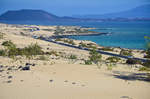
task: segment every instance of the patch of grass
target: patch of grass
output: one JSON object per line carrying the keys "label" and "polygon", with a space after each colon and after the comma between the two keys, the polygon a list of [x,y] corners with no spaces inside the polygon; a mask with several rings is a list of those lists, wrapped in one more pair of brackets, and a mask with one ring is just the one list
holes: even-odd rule
{"label": "patch of grass", "polygon": [[51,52],[46,52],[45,54],[58,56],[60,55],[55,51],[49,51]]}
{"label": "patch of grass", "polygon": [[35,44],[31,44],[28,46],[22,49],[23,54],[22,52],[22,54],[29,55],[41,55],[45,53],[43,52],[41,47],[36,43]]}
{"label": "patch of grass", "polygon": [[3,39],[4,38],[4,34],[0,32],[0,39]]}
{"label": "patch of grass", "polygon": [[8,47],[9,48],[13,47],[17,47],[16,46],[13,42],[9,40],[10,41],[4,41],[2,44],[2,45]]}
{"label": "patch of grass", "polygon": [[129,64],[141,64],[141,61],[139,60],[134,59],[130,58],[128,59],[127,59],[126,63]]}
{"label": "patch of grass", "polygon": [[64,42],[72,45],[75,45],[75,42],[72,40],[66,40],[68,39],[64,40]]}
{"label": "patch of grass", "polygon": [[86,44],[82,42],[78,45],[81,47],[89,48],[93,49],[97,49],[96,45],[92,43],[90,43]]}
{"label": "patch of grass", "polygon": [[75,55],[71,55],[70,54],[69,59],[77,59],[77,56]]}
{"label": "patch of grass", "polygon": [[110,62],[116,63],[120,60],[122,60],[120,58],[116,57],[109,57],[105,60],[108,60]]}
{"label": "patch of grass", "polygon": [[142,64],[144,66],[150,68],[150,60],[148,60]]}
{"label": "patch of grass", "polygon": [[81,47],[86,47],[88,46],[84,43],[82,42],[78,45]]}
{"label": "patch of grass", "polygon": [[101,48],[98,50],[109,51],[113,51],[115,49],[108,47],[103,47],[105,48]]}
{"label": "patch of grass", "polygon": [[139,71],[150,71],[150,68],[145,67],[141,67],[140,69],[139,67]]}
{"label": "patch of grass", "polygon": [[4,50],[0,50],[0,56],[6,56],[6,51]]}
{"label": "patch of grass", "polygon": [[89,52],[90,56],[89,55],[90,61],[91,61],[95,63],[95,64],[99,64],[97,63],[100,62],[102,57],[102,55],[95,50],[94,49]]}
{"label": "patch of grass", "polygon": [[92,63],[92,61],[90,60],[84,60],[85,65],[91,65]]}
{"label": "patch of grass", "polygon": [[51,29],[41,29],[44,31],[54,31]]}
{"label": "patch of grass", "polygon": [[62,41],[62,39],[60,38],[56,38],[55,41]]}
{"label": "patch of grass", "polygon": [[112,70],[113,69],[113,65],[110,63],[111,64],[107,64],[107,70]]}
{"label": "patch of grass", "polygon": [[41,60],[48,61],[48,58],[46,56],[42,55],[43,56],[40,56],[36,59]]}
{"label": "patch of grass", "polygon": [[6,48],[5,50],[1,50],[1,55],[3,55],[13,58],[18,55],[24,55],[28,58],[32,57],[34,55],[40,55],[45,53],[43,52],[41,47],[36,43],[37,44],[32,44],[24,48],[16,48],[16,45],[10,41],[6,41],[2,43],[2,45],[7,47]]}
{"label": "patch of grass", "polygon": [[120,51],[120,55],[127,56],[132,56],[133,55],[131,50],[129,51],[121,49],[123,50]]}

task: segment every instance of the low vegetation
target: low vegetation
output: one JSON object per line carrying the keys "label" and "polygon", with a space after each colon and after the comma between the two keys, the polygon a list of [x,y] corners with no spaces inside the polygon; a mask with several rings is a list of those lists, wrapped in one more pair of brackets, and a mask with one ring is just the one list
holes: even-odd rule
{"label": "low vegetation", "polygon": [[4,41],[2,44],[3,46],[11,48],[13,47],[17,47],[16,46],[13,42],[9,40],[10,41]]}
{"label": "low vegetation", "polygon": [[29,46],[22,48],[17,48],[15,44],[13,42],[9,41],[5,41],[1,44],[6,47],[5,50],[0,50],[0,55],[2,56],[6,56],[14,58],[14,57],[19,55],[23,56],[23,55],[27,57],[28,58],[34,55],[41,55],[45,53],[43,52],[41,47],[36,43],[34,44],[30,44]]}
{"label": "low vegetation", "polygon": [[120,58],[116,57],[108,57],[106,60],[113,63],[117,63],[120,59],[121,60]]}
{"label": "low vegetation", "polygon": [[148,60],[142,64],[144,66],[150,68],[150,60]]}
{"label": "low vegetation", "polygon": [[101,48],[98,50],[109,51],[114,51],[114,48],[108,47],[103,47],[105,48]]}
{"label": "low vegetation", "polygon": [[97,63],[101,62],[102,55],[95,50],[94,49],[89,52],[90,56],[89,57],[90,61],[96,64],[99,64]]}
{"label": "low vegetation", "polygon": [[49,52],[47,52],[44,54],[51,55],[59,56],[58,52],[57,52],[53,50]]}
{"label": "low vegetation", "polygon": [[77,59],[77,56],[76,55],[72,55],[72,53],[69,57],[69,59]]}
{"label": "low vegetation", "polygon": [[96,45],[92,43],[84,44],[86,43],[81,42],[79,45],[79,47],[91,48],[92,49],[97,49]]}
{"label": "low vegetation", "polygon": [[0,32],[0,39],[3,39],[4,38],[4,34]]}
{"label": "low vegetation", "polygon": [[75,42],[71,39],[64,39],[58,38],[54,41],[61,41],[65,43],[72,44],[70,45],[75,45]]}
{"label": "low vegetation", "polygon": [[127,56],[132,56],[133,55],[131,50],[126,50],[122,49],[120,52],[120,55]]}
{"label": "low vegetation", "polygon": [[144,38],[146,39],[146,56],[145,54],[144,58],[150,58],[150,37],[145,36]]}
{"label": "low vegetation", "polygon": [[140,69],[139,67],[139,71],[150,71],[150,68],[145,67],[141,67]]}
{"label": "low vegetation", "polygon": [[46,56],[42,55],[38,57],[37,60],[41,60],[48,61],[48,58]]}
{"label": "low vegetation", "polygon": [[128,58],[130,59],[127,59],[126,63],[128,64],[132,64],[130,65],[135,64],[141,64],[141,62],[142,61],[138,60],[132,58]]}
{"label": "low vegetation", "polygon": [[84,60],[85,65],[92,65],[92,61],[90,60]]}

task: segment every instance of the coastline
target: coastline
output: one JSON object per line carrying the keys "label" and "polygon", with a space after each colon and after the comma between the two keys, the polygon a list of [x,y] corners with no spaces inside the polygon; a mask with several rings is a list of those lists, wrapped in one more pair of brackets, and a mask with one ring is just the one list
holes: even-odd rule
{"label": "coastline", "polygon": [[[5,51],[6,47],[3,43],[7,41],[11,41],[17,48],[21,49],[30,47],[34,44],[38,44],[44,53],[39,55],[33,55],[32,57],[28,58],[23,55],[22,56],[18,55],[13,58],[6,56],[0,56],[0,98],[5,99],[14,99],[18,98],[23,99],[43,99],[41,98],[48,99],[51,97],[53,99],[64,99],[68,98],[73,99],[101,99],[99,98],[108,99],[118,99],[126,97],[134,99],[149,99],[150,83],[149,84],[148,74],[150,74],[150,71],[139,71],[144,66],[140,64],[127,64],[127,59],[120,58],[116,63],[111,62],[111,56],[103,54],[101,54],[102,58],[99,64],[91,63],[93,64],[85,64],[89,59],[90,55],[89,53],[90,51],[73,48],[42,40],[39,37],[48,38],[55,35],[53,30],[55,30],[57,26],[44,26],[28,25],[25,28],[24,25],[16,26],[17,25],[0,24],[0,33],[4,35],[0,38],[0,49]],[[73,45],[78,47],[82,46],[84,48],[95,48],[103,50],[110,53],[119,54],[122,49],[118,48],[108,48],[100,46],[95,43],[91,41],[81,40],[74,40],[66,38],[59,39],[51,39],[64,44],[68,44]],[[145,53],[141,50],[135,50],[123,49],[128,51],[132,51],[133,56],[136,57],[143,58]],[[71,29],[75,27],[68,27],[66,28]],[[34,36],[38,37],[35,40],[33,37]],[[38,27],[41,30],[37,30]],[[35,27],[37,28],[30,28]]]}

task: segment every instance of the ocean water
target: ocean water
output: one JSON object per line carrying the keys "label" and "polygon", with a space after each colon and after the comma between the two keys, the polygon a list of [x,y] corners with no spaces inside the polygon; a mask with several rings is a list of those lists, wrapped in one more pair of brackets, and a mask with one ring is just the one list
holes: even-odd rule
{"label": "ocean water", "polygon": [[123,48],[138,49],[145,49],[146,41],[144,38],[144,36],[150,36],[150,21],[147,22],[145,21],[126,22],[48,22],[26,21],[18,21],[20,22],[14,21],[9,22],[7,21],[3,21],[4,23],[15,24],[28,24],[45,25],[64,25],[69,26],[73,25],[74,26],[91,27],[98,28],[92,31],[102,32],[111,33],[108,35],[90,36],[70,36],[67,38],[71,38],[79,40],[90,40],[100,45],[105,46],[119,47]]}

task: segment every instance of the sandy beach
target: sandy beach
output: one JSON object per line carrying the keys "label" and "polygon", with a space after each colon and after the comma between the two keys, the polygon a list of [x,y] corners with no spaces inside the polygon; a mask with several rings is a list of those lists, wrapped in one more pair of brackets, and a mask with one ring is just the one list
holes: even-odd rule
{"label": "sandy beach", "polygon": [[[56,26],[40,26],[32,25],[28,26],[22,25],[16,25],[0,24],[0,33],[4,34],[2,39],[0,39],[0,49],[5,49],[5,47],[1,45],[4,41],[8,41],[10,40],[19,48],[23,48],[31,44],[37,43],[41,47],[44,52],[56,51],[57,55],[43,55],[47,58],[41,60],[39,55],[35,56],[31,59],[26,59],[28,58],[22,56],[18,56],[14,59],[10,58],[6,56],[0,56],[0,99],[150,99],[150,82],[147,80],[149,71],[139,71],[139,68],[144,66],[138,64],[130,65],[126,64],[126,60],[122,59],[113,66],[108,66],[104,61],[111,56],[106,55],[102,55],[102,62],[98,65],[94,64],[88,65],[84,64],[83,60],[88,59],[89,55],[89,51],[86,51],[65,46],[59,45],[54,43],[32,38],[32,36],[46,36],[46,37],[54,35],[54,31],[56,28]],[[144,54],[141,50],[133,50],[133,56],[136,57],[143,58]],[[82,42],[87,43],[94,43],[90,41],[84,41],[74,40],[75,44],[78,45]],[[114,51],[109,51],[117,54],[122,50],[118,48],[114,48]],[[30,70],[22,70],[22,66],[23,67],[27,65],[30,65]],[[35,31],[27,31],[32,27],[36,27],[40,29]],[[71,55],[76,55],[78,59],[71,59],[67,58]],[[103,48],[104,47],[95,45],[99,48]],[[51,29],[51,32],[46,30]],[[66,27],[67,29],[70,27]]]}

